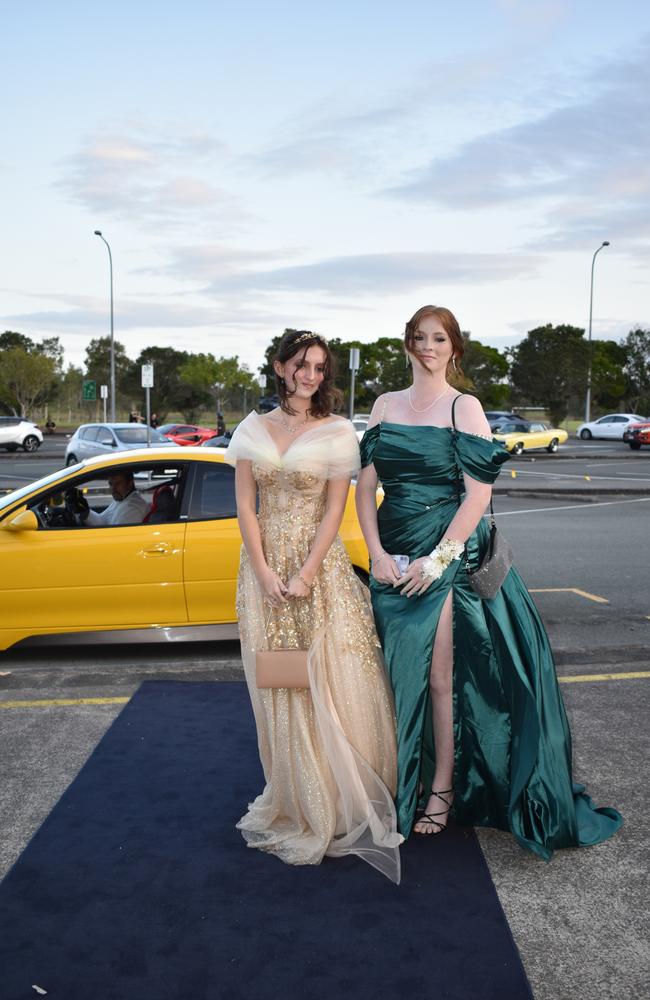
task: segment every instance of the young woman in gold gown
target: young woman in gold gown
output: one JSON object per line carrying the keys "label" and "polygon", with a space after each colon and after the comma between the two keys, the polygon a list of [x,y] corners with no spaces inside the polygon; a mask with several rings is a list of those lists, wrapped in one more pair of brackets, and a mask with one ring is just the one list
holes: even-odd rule
{"label": "young woman in gold gown", "polygon": [[[324,857],[356,854],[398,883],[400,876],[399,843],[393,799],[396,788],[396,741],[393,702],[370,609],[338,533],[346,503],[350,480],[360,466],[357,438],[349,421],[333,415],[332,357],[325,340],[314,333],[291,331],[281,340],[275,366],[281,405],[267,416],[252,412],[235,430],[225,459],[236,466],[237,511],[243,540],[237,598],[242,657],[256,724],[265,785],[238,825],[248,845],[274,854],[290,864],[319,864]],[[283,648],[308,649],[309,689],[257,689],[255,672],[256,651]]]}

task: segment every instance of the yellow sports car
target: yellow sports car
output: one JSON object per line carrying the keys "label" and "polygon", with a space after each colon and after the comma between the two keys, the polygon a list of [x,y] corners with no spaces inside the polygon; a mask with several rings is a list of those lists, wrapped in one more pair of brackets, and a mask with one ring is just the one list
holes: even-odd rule
{"label": "yellow sports car", "polygon": [[515,455],[519,455],[525,450],[544,449],[550,453],[557,452],[559,444],[565,443],[569,437],[567,431],[559,428],[550,428],[544,423],[538,422],[524,423],[514,422],[502,424],[494,435],[496,439],[504,443],[508,451]]}
{"label": "yellow sports car", "polygon": [[[0,650],[26,639],[50,643],[61,636],[117,642],[237,637],[235,597],[241,539],[236,518],[234,469],[223,461],[223,451],[188,446],[180,451],[154,448],[97,457],[54,473],[0,498]],[[352,485],[340,532],[358,576],[368,578],[368,554],[356,515]]]}

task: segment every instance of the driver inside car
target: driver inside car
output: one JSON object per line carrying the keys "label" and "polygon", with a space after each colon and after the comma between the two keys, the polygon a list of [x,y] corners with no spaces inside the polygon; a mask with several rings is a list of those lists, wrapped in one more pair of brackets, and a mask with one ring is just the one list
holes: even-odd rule
{"label": "driver inside car", "polygon": [[125,471],[119,471],[107,477],[113,500],[101,513],[92,510],[83,496],[77,492],[75,499],[75,512],[79,517],[80,521],[88,526],[97,527],[129,525],[140,524],[147,513],[150,505],[136,489],[133,475]]}

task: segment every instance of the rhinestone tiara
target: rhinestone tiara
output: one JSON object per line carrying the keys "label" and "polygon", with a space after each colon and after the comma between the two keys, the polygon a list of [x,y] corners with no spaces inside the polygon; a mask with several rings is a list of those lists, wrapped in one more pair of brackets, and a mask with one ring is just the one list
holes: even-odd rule
{"label": "rhinestone tiara", "polygon": [[319,333],[315,333],[305,332],[298,337],[294,340],[292,346],[301,342],[308,340],[313,340],[317,339],[327,344],[326,338]]}

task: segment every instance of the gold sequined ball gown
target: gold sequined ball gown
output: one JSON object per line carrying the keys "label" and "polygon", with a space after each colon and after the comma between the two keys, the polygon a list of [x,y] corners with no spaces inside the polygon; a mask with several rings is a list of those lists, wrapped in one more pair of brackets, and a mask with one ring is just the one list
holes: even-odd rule
{"label": "gold sequined ball gown", "polygon": [[[337,536],[316,574],[308,598],[289,601],[277,610],[267,606],[244,547],[241,552],[237,599],[242,658],[255,719],[265,786],[237,825],[249,846],[273,853],[289,864],[319,864],[325,856],[357,855],[398,883],[400,876],[399,843],[393,798],[396,788],[396,741],[393,703],[371,612],[341,539]],[[359,448],[351,423],[342,419],[325,420],[298,436],[281,456],[261,417],[253,411],[236,429],[227,451],[226,461],[250,460],[259,495],[258,523],[267,564],[285,582],[304,565],[325,510],[328,480],[352,476],[359,469]],[[308,648],[309,689],[257,689],[255,678],[255,651],[282,648]]]}

